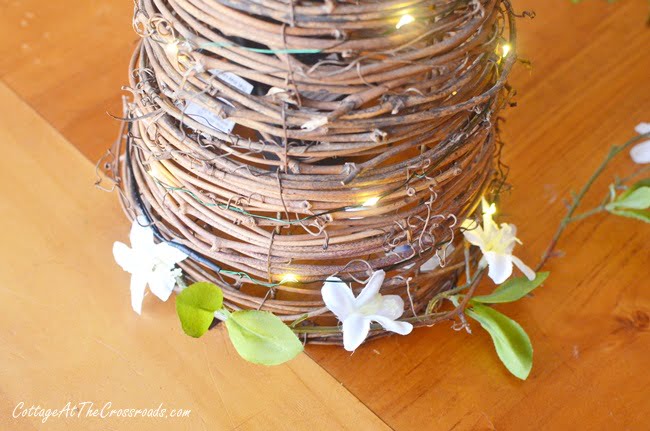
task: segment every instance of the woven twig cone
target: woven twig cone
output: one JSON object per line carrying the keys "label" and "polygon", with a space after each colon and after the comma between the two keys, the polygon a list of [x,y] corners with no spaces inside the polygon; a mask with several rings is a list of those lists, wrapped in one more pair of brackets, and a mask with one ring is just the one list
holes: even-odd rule
{"label": "woven twig cone", "polygon": [[[514,44],[514,29],[508,3],[500,0],[454,1],[395,1],[137,0],[133,26],[142,38],[131,62],[129,90],[134,97],[127,107],[129,131],[119,169],[124,207],[132,218],[137,211],[149,218],[159,239],[173,242],[191,255],[180,265],[189,279],[213,281],[224,290],[226,305],[234,309],[266,309],[289,323],[309,341],[340,342],[340,330],[321,300],[320,289],[327,277],[336,276],[359,288],[374,269],[388,272],[381,293],[402,295],[407,305],[404,316],[419,324],[431,324],[427,316],[416,319],[436,293],[453,288],[465,265],[459,223],[473,212],[482,196],[491,192],[495,183],[496,115],[506,98],[505,81],[516,55],[502,53],[504,44]],[[441,265],[425,274],[419,267],[438,253]]]}

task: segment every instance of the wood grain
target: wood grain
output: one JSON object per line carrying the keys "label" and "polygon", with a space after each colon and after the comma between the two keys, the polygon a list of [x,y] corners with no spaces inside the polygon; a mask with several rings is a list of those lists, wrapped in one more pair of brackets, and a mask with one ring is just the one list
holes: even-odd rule
{"label": "wood grain", "polygon": [[[92,189],[93,166],[53,129],[4,86],[0,84],[0,142],[4,151],[0,164],[0,220],[5,229],[0,250],[0,383],[0,430],[37,429],[139,429],[211,429],[215,430],[272,429],[276,430],[389,429],[380,420],[303,353],[288,365],[276,367],[253,366],[239,358],[221,327],[212,331],[199,341],[183,335],[171,303],[162,303],[148,295],[141,318],[129,309],[129,276],[116,268],[111,253],[113,240],[125,240],[126,227],[115,196]],[[21,400],[27,407],[62,408],[68,403],[94,402],[99,409],[110,401],[115,409],[157,408],[160,403],[168,409],[191,409],[190,417],[180,418],[50,418],[44,426],[38,418],[12,418],[13,409]]]}
{"label": "wood grain", "polygon": [[[584,430],[646,430],[650,404],[647,391],[650,381],[646,368],[650,350],[650,248],[650,228],[639,222],[601,215],[569,229],[559,246],[566,256],[549,261],[550,278],[532,299],[497,307],[521,323],[531,337],[535,350],[534,368],[528,381],[520,382],[508,375],[494,354],[489,337],[475,324],[472,335],[455,332],[447,325],[421,330],[408,339],[395,337],[370,344],[350,356],[337,350],[315,347],[308,352],[392,427],[402,430],[435,429],[549,430],[574,428]],[[502,218],[517,225],[525,245],[516,249],[521,259],[536,264],[564,212],[563,199],[580,187],[603,159],[611,144],[621,144],[631,137],[636,123],[650,120],[650,31],[644,25],[648,10],[645,2],[621,2],[610,5],[594,1],[574,6],[567,1],[530,1],[515,1],[518,10],[533,9],[538,13],[534,20],[520,20],[519,55],[533,61],[533,70],[515,69],[512,82],[519,91],[518,107],[509,112],[504,126],[506,145],[503,159],[510,167],[511,194],[504,196]],[[609,169],[585,203],[585,210],[598,204],[614,174],[627,175],[635,168],[626,153]],[[377,386],[391,389],[378,394]]]}
{"label": "wood grain", "polygon": [[[367,344],[352,355],[334,347],[310,347],[307,352],[384,420],[397,430],[541,429],[630,430],[647,429],[649,375],[645,369],[650,352],[649,231],[642,223],[599,215],[569,229],[559,246],[566,256],[550,261],[551,278],[532,298],[497,308],[520,322],[530,334],[535,347],[535,363],[530,379],[523,383],[508,375],[494,354],[489,337],[474,324],[472,335],[452,331],[448,325],[419,330],[407,338],[392,337]],[[503,157],[511,168],[510,181],[513,187],[502,203],[502,219],[517,224],[526,246],[517,249],[520,257],[532,264],[539,258],[564,212],[562,200],[581,185],[600,162],[611,145],[631,138],[635,124],[650,120],[650,31],[644,25],[648,12],[646,1],[587,1],[575,6],[568,0],[514,0],[516,10],[536,10],[535,20],[520,19],[518,55],[533,61],[533,69],[516,68],[511,82],[519,90],[518,107],[509,112],[503,128],[507,145]],[[87,1],[68,10],[41,0],[3,2],[0,17],[0,77],[89,157],[94,161],[116,134],[117,127],[103,112],[119,108],[119,87],[126,81],[125,68],[133,38],[130,28],[131,2]],[[187,340],[182,340],[186,357],[162,358],[169,342],[162,339],[144,339],[154,325],[171,327],[173,312],[168,305],[148,301],[148,315],[136,323],[123,303],[124,293],[100,294],[116,310],[101,323],[103,342],[139,346],[145,359],[137,363],[140,372],[152,366],[159,372],[201,353]],[[105,200],[89,189],[77,197],[79,206],[100,206],[100,220],[88,221],[100,238],[85,246],[89,256],[102,255],[102,266],[96,263],[98,273],[114,282],[111,286],[126,286],[127,279],[110,264],[109,248],[97,246],[123,236],[128,227],[113,207],[113,195]],[[205,403],[206,414],[222,405],[214,393],[201,399],[200,392],[165,386],[167,396]],[[594,188],[603,192],[614,174],[625,175],[635,168],[623,154]],[[53,235],[59,223],[73,225],[62,213],[54,216],[46,235]],[[98,295],[93,285],[78,302],[80,308]],[[111,325],[130,332],[132,340],[117,340]],[[65,371],[87,370],[91,359],[71,364]],[[20,24],[28,11],[48,11],[38,15],[24,27]],[[192,372],[201,388],[210,384],[198,368]],[[602,199],[599,193],[590,193],[585,204],[588,209]],[[53,292],[46,298],[55,305],[61,302],[60,294]],[[43,42],[41,30],[49,32],[56,42]],[[88,391],[89,385],[76,381],[75,391]],[[103,358],[98,361],[106,370],[115,365]],[[61,391],[69,390],[65,379],[58,384]],[[84,20],[99,23],[94,27],[78,23]],[[30,184],[35,197],[41,185]],[[16,265],[14,279],[22,276]],[[15,249],[15,256],[28,251]],[[96,10],[106,11],[97,19]]]}
{"label": "wood grain", "polygon": [[117,136],[118,123],[106,113],[121,116],[122,110],[120,88],[128,82],[128,62],[138,37],[131,28],[132,0],[86,0],[79,2],[58,2],[38,0],[0,0],[0,79],[67,137],[91,160],[96,161]]}

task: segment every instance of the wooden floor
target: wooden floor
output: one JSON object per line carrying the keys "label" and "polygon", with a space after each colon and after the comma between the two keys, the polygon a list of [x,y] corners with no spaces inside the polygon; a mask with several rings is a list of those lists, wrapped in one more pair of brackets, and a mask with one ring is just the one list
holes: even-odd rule
{"label": "wooden floor", "polygon": [[[550,261],[551,278],[533,298],[498,308],[524,325],[535,345],[535,364],[529,380],[523,383],[508,375],[494,354],[489,337],[477,328],[474,334],[456,333],[447,324],[419,330],[409,337],[391,337],[367,344],[352,356],[341,349],[315,346],[307,349],[308,356],[333,376],[333,380],[305,356],[287,369],[290,383],[301,394],[321,391],[309,379],[322,382],[327,398],[308,396],[304,409],[311,408],[323,415],[315,428],[380,429],[382,421],[397,430],[539,429],[632,430],[648,428],[650,374],[647,369],[650,352],[650,228],[638,222],[599,215],[569,229],[559,246],[566,256]],[[516,67],[511,80],[519,92],[518,107],[508,112],[503,131],[508,145],[503,152],[513,188],[502,204],[508,221],[516,223],[525,244],[519,254],[527,263],[536,263],[564,211],[563,199],[582,184],[600,162],[611,144],[627,141],[637,123],[650,120],[650,30],[646,25],[648,1],[586,1],[576,6],[568,0],[514,0],[516,10],[536,10],[536,19],[519,19],[518,55],[532,61],[533,68]],[[37,113],[93,163],[115,138],[118,125],[105,112],[120,114],[120,86],[126,82],[126,66],[136,38],[130,27],[132,1],[89,0],[67,4],[41,0],[1,0],[0,5],[0,81],[1,126],[12,131],[0,131],[0,148],[15,162],[32,154],[35,161],[22,167],[47,169],[54,162],[70,167],[82,164],[81,158],[60,147],[62,140],[35,123]],[[134,340],[121,341],[123,349],[155,359],[154,368],[164,373],[166,349],[174,351],[169,380],[141,389],[198,404],[202,418],[206,429],[233,429],[249,412],[239,404],[251,394],[244,391],[224,400],[215,388],[182,392],[174,384],[186,378],[195,378],[200,388],[224,377],[222,371],[208,375],[191,356],[192,346],[184,344],[181,355],[177,346],[152,340],[136,345]],[[19,380],[39,366],[48,358],[42,348],[63,349],[72,347],[47,343],[46,336],[62,337],[55,321],[19,342],[17,324],[37,330],[18,310],[13,293],[0,294],[2,334],[0,352],[0,425],[6,419],[25,383],[34,385],[29,401],[39,402],[38,380]],[[50,170],[40,181],[65,181],[65,175],[89,186],[75,184],[75,206],[92,206],[100,199],[102,233],[97,244],[107,248],[111,240],[129,228],[115,207],[92,189],[92,167],[88,162],[81,173]],[[64,368],[58,380],[43,374],[47,401],[62,401],[74,393],[92,394],[89,388],[97,383],[76,374],[107,380],[106,373],[87,370],[92,360],[66,366],[64,353],[56,352],[53,361]],[[123,312],[103,313],[100,320],[85,333],[109,345],[139,327],[112,320],[130,318]],[[160,304],[146,319],[140,338],[171,333],[173,311],[170,304]],[[0,268],[0,288],[16,290],[24,265],[9,269],[6,259],[26,249],[7,250],[4,245]],[[27,211],[47,211],[51,208],[9,199],[0,209],[4,225],[12,228],[21,214],[6,207],[7,202]],[[293,429],[314,428],[314,424],[299,421],[309,416],[284,388],[274,388],[300,411],[286,417]],[[109,249],[101,249],[101,273],[120,286],[128,281],[110,261]],[[595,187],[602,192],[614,174],[630,174],[633,163],[624,154]],[[88,285],[84,298],[107,297],[113,310],[129,309],[124,293],[97,293]],[[247,429],[281,429],[270,413],[273,403],[266,405],[261,419],[243,426]],[[42,299],[69,311],[85,303],[48,293]],[[2,195],[17,193],[8,173],[25,175],[3,162]],[[124,382],[119,400],[147,400],[146,395]],[[214,334],[199,346],[196,355],[219,355],[212,344],[221,342]],[[43,159],[45,135],[62,159]],[[28,280],[47,280],[48,265],[37,268]],[[11,349],[12,342],[24,347],[25,360],[18,361]],[[252,371],[238,363],[231,368],[250,381]],[[236,422],[213,412],[224,408],[236,412]],[[283,381],[282,369],[261,393],[274,394],[272,382]],[[595,205],[602,197],[598,192],[587,197],[586,207]],[[35,352],[25,347],[30,339],[45,344]],[[23,429],[60,429],[35,422]],[[106,356],[100,357],[96,366],[112,367]],[[135,428],[134,422],[122,422],[115,429]],[[41,199],[34,185],[28,198]],[[334,391],[335,379],[348,390]],[[55,223],[44,232],[56,236]],[[228,361],[218,358],[218,366],[229,367]],[[137,371],[149,365],[138,361]],[[16,429],[12,421],[2,429]],[[67,223],[59,214],[54,221]]]}

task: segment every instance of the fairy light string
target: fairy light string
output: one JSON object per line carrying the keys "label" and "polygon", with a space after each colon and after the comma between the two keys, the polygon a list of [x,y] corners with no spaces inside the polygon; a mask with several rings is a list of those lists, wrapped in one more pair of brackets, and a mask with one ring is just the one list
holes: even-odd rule
{"label": "fairy light string", "polygon": [[[295,274],[285,274],[279,283],[271,283],[260,281],[241,271],[235,271],[225,270],[189,247],[174,241],[165,238],[157,227],[153,218],[147,209],[137,189],[137,185],[133,176],[130,146],[130,138],[127,137],[126,141],[125,160],[125,164],[131,195],[137,206],[139,213],[143,215],[146,220],[148,225],[152,230],[156,239],[166,243],[182,251],[196,261],[217,273],[225,274],[242,277],[257,285],[271,288],[279,286],[285,283],[296,283],[300,284],[300,282]],[[185,192],[189,194],[200,203],[207,206],[218,206],[224,209],[240,212],[254,217],[276,220],[285,223],[286,220],[271,218],[252,214],[242,209],[222,204],[211,204],[207,202],[203,202],[190,191],[175,187],[168,186],[162,183],[162,181],[155,179],[157,183],[168,190]],[[450,242],[442,241],[431,247],[434,249],[445,246]],[[327,280],[323,279],[311,283],[321,283]],[[407,259],[399,262],[401,264],[412,259]],[[344,281],[351,282],[356,280],[344,280]],[[343,210],[350,207],[344,207]],[[288,223],[294,222],[290,220]],[[368,205],[365,204],[360,207]]]}
{"label": "fairy light string", "polygon": [[[384,282],[387,291],[403,292],[408,279],[417,275],[422,282],[411,283],[415,310],[424,308],[439,289],[448,289],[465,266],[457,249],[447,266],[422,275],[417,268],[434,253],[459,239],[459,218],[470,216],[481,196],[495,192],[493,157],[500,143],[495,129],[496,115],[507,99],[506,76],[516,60],[513,14],[507,1],[492,0],[427,1],[400,7],[392,3],[360,2],[355,5],[335,3],[330,13],[308,3],[287,14],[279,4],[272,8],[246,0],[234,3],[220,0],[207,4],[177,0],[137,0],[134,27],[143,38],[131,62],[129,122],[122,173],[130,190],[125,199],[147,218],[158,241],[165,241],[192,257],[186,275],[228,285],[225,298],[235,307],[266,309],[294,322],[306,313],[311,317],[295,324],[301,328],[321,314],[316,288],[333,273],[351,283],[366,277],[369,268],[396,272]],[[282,294],[257,296],[247,285],[276,289]],[[165,175],[151,171],[158,165]]]}

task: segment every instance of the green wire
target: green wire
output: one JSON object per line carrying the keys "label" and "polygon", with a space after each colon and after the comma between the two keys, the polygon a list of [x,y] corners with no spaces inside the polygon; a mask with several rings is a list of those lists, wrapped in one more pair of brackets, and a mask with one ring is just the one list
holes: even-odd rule
{"label": "green wire", "polygon": [[323,51],[320,49],[281,49],[277,50],[269,49],[255,48],[238,45],[230,43],[222,43],[213,42],[200,45],[199,48],[210,47],[217,47],[222,48],[227,47],[231,47],[243,49],[253,52],[265,54],[317,54]]}
{"label": "green wire", "polygon": [[196,194],[191,191],[181,187],[175,187],[165,184],[154,177],[155,182],[167,190],[172,191],[177,191],[185,193],[189,195],[199,203],[202,205],[209,207],[217,207],[246,215],[255,218],[263,219],[291,225],[306,221],[319,216],[329,214],[329,213],[350,208],[363,208],[363,206],[349,207],[344,207],[337,209],[331,210],[318,214],[308,216],[294,220],[288,220],[255,214],[248,212],[241,208],[235,206],[219,203],[214,203],[206,202],[199,198]]}
{"label": "green wire", "polygon": [[251,281],[255,284],[270,288],[278,286],[284,283],[281,282],[279,283],[272,283],[262,282],[258,280],[254,279],[248,274],[244,272],[236,271],[225,270],[221,269],[220,273],[237,276],[243,277]]}
{"label": "green wire", "polygon": [[[350,208],[363,208],[363,205],[351,207],[344,207],[305,217],[294,221],[281,219],[267,216],[263,216],[250,213],[240,208],[220,203],[213,203],[205,202],[197,196],[191,191],[181,187],[176,187],[170,186],[153,177],[155,182],[167,190],[183,192],[188,194],[199,203],[208,207],[216,207],[240,213],[251,217],[273,221],[286,224],[295,224],[323,215]],[[225,270],[221,269],[219,273],[243,277],[249,280],[254,284],[260,285],[266,287],[272,288],[283,284],[283,282],[277,283],[269,283],[260,281],[253,278],[246,272]],[[436,165],[428,167],[424,174],[412,173],[403,184],[383,194],[380,198],[385,197],[393,193],[404,185],[408,185],[413,178],[425,178],[427,174],[435,169]],[[269,51],[269,53],[276,53],[280,51],[264,50],[258,51]],[[242,47],[242,48],[256,50],[252,48]],[[321,50],[309,50],[319,52]],[[310,52],[300,52],[303,53],[312,53]]]}

